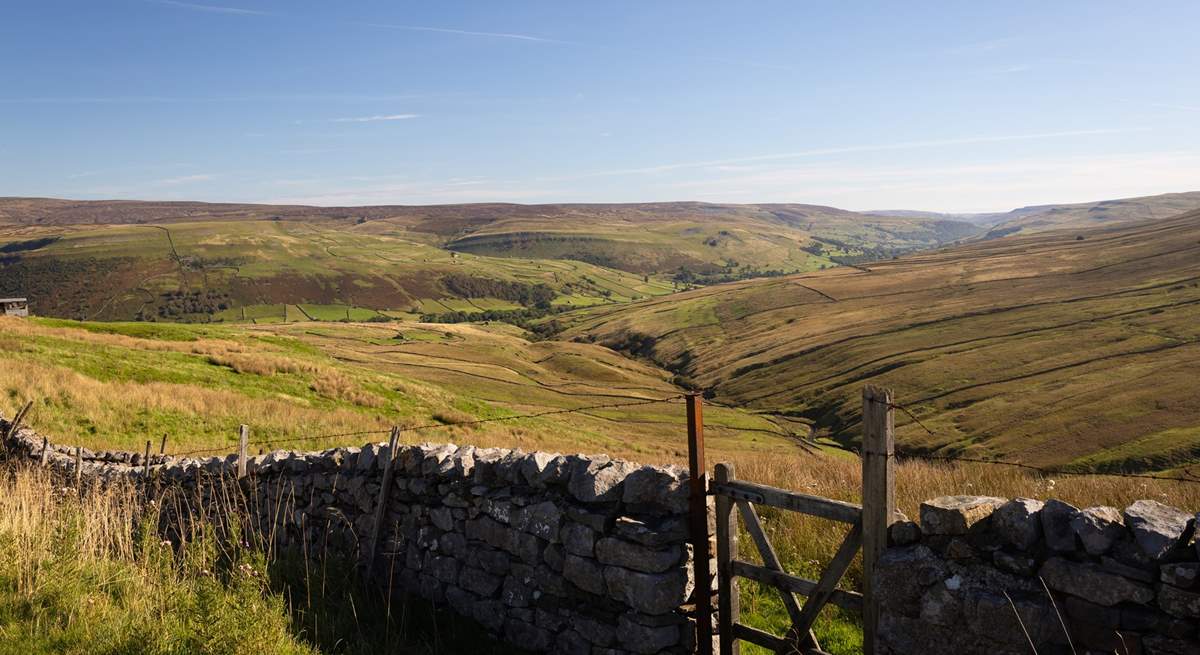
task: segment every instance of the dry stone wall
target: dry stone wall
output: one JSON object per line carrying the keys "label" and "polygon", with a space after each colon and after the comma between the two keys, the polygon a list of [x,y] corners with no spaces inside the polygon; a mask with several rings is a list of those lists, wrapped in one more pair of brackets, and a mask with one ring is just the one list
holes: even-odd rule
{"label": "dry stone wall", "polygon": [[[597,655],[693,652],[694,623],[688,612],[693,591],[687,528],[687,478],[681,469],[638,465],[602,456],[563,455],[421,443],[397,448],[373,577],[378,584],[420,595],[477,621],[503,639],[529,651]],[[151,456],[148,476],[141,454],[84,451],[81,474],[88,485],[125,477],[158,491],[179,490],[193,502],[173,503],[174,511],[204,514],[229,501],[231,488],[260,533],[280,547],[301,547],[314,556],[336,554],[366,560],[388,452],[384,444],[310,452],[275,452],[249,459],[247,479],[233,480],[236,463],[234,456],[197,459]],[[7,442],[8,452],[74,475],[75,449],[50,444],[43,454],[43,438],[23,428]],[[163,526],[178,525],[177,516],[167,516]],[[0,435],[9,429],[0,418]]]}
{"label": "dry stone wall", "polygon": [[1200,655],[1200,544],[1193,543],[1198,515],[1144,499],[1122,510],[1110,507],[1076,508],[1064,502],[954,495],[923,503],[919,523],[904,521],[891,526],[891,545],[878,564],[875,588],[879,590],[881,607],[880,639],[886,655],[1107,653],[1161,655]]}

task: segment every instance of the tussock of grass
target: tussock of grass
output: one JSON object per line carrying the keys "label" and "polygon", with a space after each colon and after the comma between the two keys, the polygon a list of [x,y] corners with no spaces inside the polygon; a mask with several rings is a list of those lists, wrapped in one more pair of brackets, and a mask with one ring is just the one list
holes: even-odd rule
{"label": "tussock of grass", "polygon": [[304,654],[317,651],[294,636],[283,597],[270,591],[263,556],[247,549],[220,550],[210,538],[194,542],[176,552],[169,542],[160,541],[150,528],[156,517],[152,508],[147,514],[132,489],[117,489],[85,494],[81,500],[72,489],[55,488],[44,472],[29,470],[7,475],[0,485],[0,653],[157,653]]}
{"label": "tussock of grass", "polygon": [[517,652],[488,638],[476,624],[436,610],[422,600],[388,597],[382,590],[366,585],[351,564],[334,556],[321,560],[306,552],[273,553],[256,545],[260,540],[241,530],[240,503],[231,498],[227,507],[208,508],[217,523],[190,521],[181,530],[188,537],[175,544],[158,536],[159,509],[129,487],[90,489],[81,495],[75,489],[57,487],[43,469],[0,467],[0,654],[288,655],[406,653],[422,655]]}

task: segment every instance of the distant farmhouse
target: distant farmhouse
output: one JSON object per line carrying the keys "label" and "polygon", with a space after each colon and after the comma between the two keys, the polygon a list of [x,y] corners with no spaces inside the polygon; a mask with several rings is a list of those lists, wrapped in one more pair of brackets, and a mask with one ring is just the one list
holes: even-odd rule
{"label": "distant farmhouse", "polygon": [[0,298],[0,315],[24,317],[28,317],[28,302],[26,298]]}

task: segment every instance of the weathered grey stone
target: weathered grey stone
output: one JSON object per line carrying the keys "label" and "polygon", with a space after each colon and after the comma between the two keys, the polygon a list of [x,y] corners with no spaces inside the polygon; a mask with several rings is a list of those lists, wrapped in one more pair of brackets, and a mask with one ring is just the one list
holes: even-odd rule
{"label": "weathered grey stone", "polygon": [[1143,552],[1154,560],[1159,560],[1185,544],[1192,530],[1192,515],[1153,500],[1139,500],[1126,508],[1124,514],[1125,522]]}
{"label": "weathered grey stone", "polygon": [[475,568],[463,567],[459,573],[458,586],[472,593],[485,598],[491,597],[500,587],[502,581],[500,577]]}
{"label": "weathered grey stone", "polygon": [[1157,601],[1160,608],[1171,615],[1181,618],[1200,619],[1200,593],[1195,593],[1181,589],[1168,584],[1161,584],[1158,589]]}
{"label": "weathered grey stone", "polygon": [[575,499],[585,503],[607,502],[621,499],[622,484],[628,474],[634,470],[634,465],[620,460],[609,460],[605,457],[589,458],[577,456],[572,464],[568,490]]}
{"label": "weathered grey stone", "polygon": [[1082,509],[1075,513],[1071,519],[1072,528],[1087,552],[1092,555],[1100,555],[1106,553],[1119,539],[1125,535],[1125,528],[1122,515],[1117,509],[1105,506],[1099,506]]}
{"label": "weathered grey stone", "polygon": [[1070,522],[1079,508],[1056,499],[1052,499],[1045,502],[1040,513],[1043,532],[1048,549],[1058,552],[1069,552],[1076,550],[1076,534]]}
{"label": "weathered grey stone", "polygon": [[1038,570],[1038,562],[1033,558],[1025,555],[1008,553],[1004,551],[995,551],[993,554],[993,561],[996,566],[1002,570],[1018,575],[1025,576],[1031,576]]}
{"label": "weathered grey stone", "polygon": [[431,552],[426,552],[425,559],[422,569],[424,573],[432,576],[442,582],[453,584],[458,581],[458,571],[459,563],[456,559],[446,556],[436,556]]}
{"label": "weathered grey stone", "polygon": [[531,506],[522,508],[514,512],[511,523],[514,528],[552,542],[557,542],[559,538],[560,526],[562,522],[563,513],[556,504],[550,501],[545,501]]}
{"label": "weathered grey stone", "polygon": [[607,647],[615,643],[617,638],[615,626],[595,620],[590,617],[576,615],[572,620],[572,627],[577,632],[589,643],[601,647]]}
{"label": "weathered grey stone", "polygon": [[454,521],[452,513],[449,508],[442,507],[433,509],[429,513],[430,518],[434,525],[440,529],[446,531],[450,531],[454,529]]}
{"label": "weathered grey stone", "polygon": [[893,523],[889,528],[889,541],[892,546],[906,546],[920,541],[922,534],[920,526],[915,522],[907,520],[903,520]]}
{"label": "weathered grey stone", "polygon": [[1129,580],[1123,577],[1104,572],[1095,566],[1073,562],[1059,557],[1055,557],[1046,561],[1040,569],[1039,575],[1051,589],[1074,595],[1104,606],[1112,606],[1122,602],[1149,603],[1154,599],[1154,591],[1149,587]]}
{"label": "weathered grey stone", "polygon": [[650,573],[659,573],[679,564],[682,556],[682,548],[675,546],[658,549],[652,549],[632,542],[610,537],[606,537],[598,540],[595,544],[596,559],[602,564],[613,565]]}
{"label": "weathered grey stone", "polygon": [[621,645],[634,653],[647,654],[652,654],[680,643],[679,625],[652,626],[641,623],[637,620],[637,615],[623,614],[618,619],[618,640]]}
{"label": "weathered grey stone", "polygon": [[455,532],[447,532],[439,537],[438,542],[438,546],[440,551],[459,560],[465,559],[468,554],[468,547],[466,538],[462,534]]}
{"label": "weathered grey stone", "polygon": [[599,595],[604,595],[606,591],[602,567],[592,560],[571,554],[567,554],[564,558],[562,576],[582,590]]}
{"label": "weathered grey stone", "polygon": [[1100,558],[1100,568],[1107,572],[1116,574],[1130,579],[1147,583],[1154,583],[1157,577],[1153,571],[1139,566],[1134,566],[1124,563],[1106,555]]}
{"label": "weathered grey stone", "polygon": [[613,566],[604,567],[604,578],[610,597],[622,602],[636,611],[648,614],[664,614],[677,608],[685,602],[692,590],[693,582],[688,571],[678,569],[665,573],[646,573]]}
{"label": "weathered grey stone", "polygon": [[1161,580],[1166,584],[1183,589],[1190,589],[1200,581],[1200,563],[1194,562],[1188,562],[1186,563],[1178,563],[1166,564],[1161,567]]}
{"label": "weathered grey stone", "polygon": [[685,542],[688,537],[688,529],[685,519],[673,517],[652,522],[643,521],[629,517],[623,516],[617,518],[613,527],[613,532],[618,536],[648,546],[661,546]]}
{"label": "weathered grey stone", "polygon": [[472,551],[473,558],[478,564],[480,568],[496,576],[504,576],[509,572],[511,565],[511,560],[505,553],[494,550],[482,548],[477,548]]}
{"label": "weathered grey stone", "polygon": [[992,529],[1003,542],[1022,550],[1028,550],[1034,546],[1041,536],[1042,530],[1040,513],[1044,504],[1038,500],[1026,498],[1016,498],[1006,502],[994,511],[991,518]]}
{"label": "weathered grey stone", "polygon": [[584,557],[594,557],[595,534],[593,530],[583,525],[573,522],[567,522],[561,526],[559,537],[561,542],[568,553]]}
{"label": "weathered grey stone", "polygon": [[561,484],[565,481],[565,475],[567,471],[566,458],[556,453],[535,452],[526,456],[519,466],[520,474],[525,483],[536,489],[544,489],[549,486]]}
{"label": "weathered grey stone", "polygon": [[668,515],[686,513],[688,508],[689,494],[686,471],[676,467],[663,468],[648,466],[644,466],[632,471],[625,479],[622,499],[626,504],[636,506],[639,512],[643,513]]}
{"label": "weathered grey stone", "polygon": [[500,598],[507,606],[514,607],[528,607],[533,597],[534,591],[528,585],[527,580],[520,579],[514,575],[510,575],[504,579]]}
{"label": "weathered grey stone", "polygon": [[934,625],[951,626],[959,622],[961,610],[958,596],[954,593],[947,589],[945,585],[934,585],[928,589],[921,598],[920,611],[920,618],[924,621]]}
{"label": "weathered grey stone", "polygon": [[960,535],[967,534],[971,527],[990,516],[995,510],[1006,502],[1003,498],[975,496],[946,496],[923,502],[920,508],[921,525],[923,533],[929,535]]}

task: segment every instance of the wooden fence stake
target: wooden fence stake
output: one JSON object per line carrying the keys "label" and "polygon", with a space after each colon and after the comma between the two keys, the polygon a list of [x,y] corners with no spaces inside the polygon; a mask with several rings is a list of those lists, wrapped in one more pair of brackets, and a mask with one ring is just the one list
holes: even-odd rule
{"label": "wooden fence stake", "polygon": [[[718,632],[720,655],[740,655],[740,641],[735,638],[733,626],[740,621],[740,601],[737,581],[730,571],[732,561],[738,557],[737,520],[733,512],[734,502],[728,495],[721,494],[716,496],[716,520],[718,595],[719,614]],[[718,463],[715,468],[715,482],[719,484],[731,482],[735,479],[734,466],[730,463]]]}
{"label": "wooden fence stake", "polygon": [[82,448],[77,445],[75,452],[75,469],[74,473],[75,485],[80,494],[82,494],[82,488],[81,484],[82,478]]}
{"label": "wooden fence stake", "polygon": [[167,433],[164,433],[161,440],[159,455],[165,455],[165,451],[167,443],[168,437]]}
{"label": "wooden fence stake", "polygon": [[864,607],[864,655],[873,655],[876,651],[876,633],[879,616],[879,609],[872,582],[876,563],[887,547],[888,529],[895,516],[894,465],[894,428],[893,395],[891,390],[868,386],[863,391],[863,432],[862,455],[863,499],[863,525]]}
{"label": "wooden fence stake", "polygon": [[240,426],[238,455],[237,464],[237,475],[238,479],[245,478],[247,474],[248,442],[249,430],[247,425],[244,424]]}
{"label": "wooden fence stake", "polygon": [[[33,404],[32,400],[26,403],[17,413],[10,424],[5,436],[6,441],[16,435],[26,415],[30,410]],[[7,448],[7,443],[3,445]]]}
{"label": "wooden fence stake", "polygon": [[151,439],[146,441],[144,458],[143,462],[145,479],[149,482],[150,470]]}
{"label": "wooden fence stake", "polygon": [[400,431],[399,427],[393,427],[390,434],[379,495],[376,505],[373,525],[370,539],[367,566],[368,575],[374,571],[378,544],[382,531],[382,527],[386,517],[387,502],[390,497],[390,490],[393,474],[393,468],[397,452]]}
{"label": "wooden fence stake", "polygon": [[711,587],[712,577],[710,560],[711,552],[709,539],[707,503],[708,481],[704,448],[702,396],[698,394],[687,395],[688,446],[689,458],[689,513],[690,533],[693,549],[693,561],[695,585],[696,627],[697,653],[712,653],[713,636]]}

